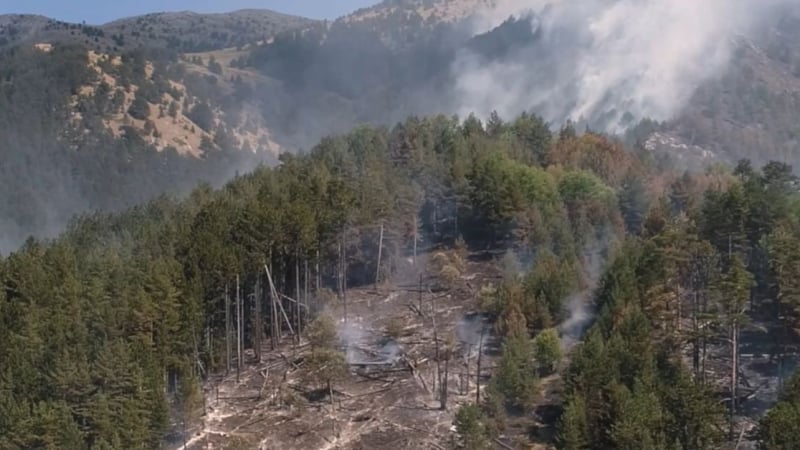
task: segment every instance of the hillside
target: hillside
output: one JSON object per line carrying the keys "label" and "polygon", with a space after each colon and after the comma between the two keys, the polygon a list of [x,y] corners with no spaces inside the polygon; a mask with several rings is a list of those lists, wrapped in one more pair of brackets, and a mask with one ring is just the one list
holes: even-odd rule
{"label": "hillside", "polygon": [[0,15],[0,48],[9,45],[34,42],[52,42],[82,44],[99,53],[112,53],[143,47],[155,47],[164,48],[177,52],[192,52],[244,46],[265,40],[280,32],[309,25],[312,20],[265,10],[241,10],[236,12],[217,14],[201,14],[190,12],[157,13],[123,19],[102,25],[74,24],[32,15]]}
{"label": "hillside", "polygon": [[370,22],[386,20],[393,16],[416,15],[428,23],[445,22],[454,22],[469,18],[478,13],[497,4],[497,0],[442,0],[438,1],[424,0],[386,0],[374,6],[360,9],[340,19],[346,22]]}
{"label": "hillside", "polygon": [[[571,58],[559,58],[559,54],[579,51],[570,40],[561,51],[552,47],[552,38],[535,25],[541,18],[532,13],[500,23],[484,32],[486,18],[499,16],[494,2],[465,0],[461,1],[389,1],[354,13],[326,26],[311,26],[301,33],[283,33],[251,50],[226,52],[225,58],[236,69],[278,82],[260,88],[252,100],[260,105],[278,140],[288,147],[309,147],[319,137],[344,131],[356,123],[391,124],[409,115],[436,113],[467,115],[474,112],[487,117],[494,108],[505,116],[527,110],[545,117],[555,129],[570,118],[582,126],[618,133],[647,117],[647,103],[626,97],[626,83],[635,82],[595,61],[586,61],[620,79],[604,96],[593,92],[594,99],[604,99],[600,110],[578,117],[583,76],[572,72]],[[780,18],[746,37],[731,38],[732,61],[720,72],[699,78],[697,83],[679,87],[687,102],[677,109],[670,105],[670,115],[657,118],[666,124],[648,146],[688,161],[707,157],[730,161],[749,156],[761,162],[797,155],[794,125],[787,118],[795,116],[798,107],[795,97],[799,84],[795,61],[798,8],[787,7]],[[295,129],[299,121],[313,124],[310,131]],[[692,73],[693,62],[685,61],[684,73]],[[627,111],[614,104],[618,100],[632,107]],[[575,54],[574,58],[590,59],[590,55]],[[754,145],[761,147],[758,153],[751,151]],[[687,147],[696,155],[684,154]],[[555,93],[551,97],[536,91]]]}
{"label": "hillside", "polygon": [[[24,96],[10,98],[11,103],[43,104],[45,91],[63,101],[65,118],[47,133],[47,147],[96,145],[106,139],[165,155],[173,152],[203,161],[209,150],[232,149],[266,154],[309,149],[324,136],[345,132],[360,123],[389,126],[409,116],[429,114],[477,114],[485,121],[495,109],[502,118],[526,110],[541,116],[556,130],[568,119],[578,120],[578,128],[619,132],[645,118],[646,108],[619,109],[615,102],[642,107],[627,94],[625,74],[613,73],[621,82],[601,98],[598,114],[572,117],[583,99],[577,84],[586,78],[569,72],[582,55],[572,42],[558,50],[550,44],[564,23],[547,32],[535,11],[503,21],[499,2],[477,0],[387,1],[326,24],[264,11],[242,11],[225,14],[162,13],[124,19],[97,27],[62,23],[38,16],[1,16],[0,21],[0,46],[10,50],[2,56],[8,75],[19,71],[20,57],[10,57],[16,49],[34,50],[43,63],[63,65],[52,53],[77,47],[86,54],[87,71],[75,87],[49,87],[46,79]],[[797,65],[797,8],[790,8],[756,34],[735,38],[732,63],[724,71],[695,85],[680,87],[689,100],[674,116],[636,128],[631,139],[687,168],[714,160],[733,161],[745,156],[762,163],[772,158],[792,162],[798,153],[797,129],[791,118],[799,114]],[[27,125],[13,116],[2,127],[8,136],[27,133]],[[24,223],[62,223],[44,218],[41,211],[28,217]],[[108,206],[82,200],[77,203],[99,208]],[[19,226],[39,235],[40,226]],[[70,67],[53,67],[51,76]],[[6,79],[5,89],[16,87]]]}
{"label": "hillside", "polygon": [[201,181],[219,184],[239,171],[249,170],[261,163],[274,162],[277,151],[259,115],[236,102],[234,93],[246,88],[244,83],[222,81],[204,71],[188,71],[177,57],[155,51],[126,52],[119,56],[96,53],[81,46],[39,43],[0,52],[0,124],[2,169],[0,203],[6,213],[3,218],[0,251],[10,252],[30,235],[51,236],[58,234],[75,214],[90,210],[118,210],[164,193],[184,193]]}
{"label": "hillside", "polygon": [[722,76],[700,87],[683,113],[670,124],[670,128],[688,142],[710,149],[727,159],[752,158],[763,162],[771,159],[794,163],[800,160],[800,129],[794,118],[800,114],[800,30],[800,8],[786,8],[780,20],[750,39],[740,38],[736,39],[736,52],[731,66]]}

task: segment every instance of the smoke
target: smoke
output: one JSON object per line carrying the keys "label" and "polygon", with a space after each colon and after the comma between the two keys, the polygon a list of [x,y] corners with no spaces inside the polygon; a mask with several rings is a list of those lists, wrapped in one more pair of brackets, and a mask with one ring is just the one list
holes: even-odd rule
{"label": "smoke", "polygon": [[[504,117],[513,117],[524,111],[532,110],[554,124],[571,119],[611,132],[620,132],[639,119],[669,120],[681,111],[700,84],[721,74],[730,60],[734,49],[733,38],[738,35],[748,35],[777,7],[791,0],[778,0],[500,0],[497,6],[481,14],[474,27],[478,41],[511,43],[510,49],[499,57],[471,48],[461,52],[453,65],[455,98],[459,100],[458,111],[462,116],[473,112],[485,117],[494,110]],[[512,15],[520,19],[499,24]]]}
{"label": "smoke", "polygon": [[[346,322],[342,321],[339,325],[338,330],[338,335],[341,342],[345,349],[345,354],[347,362],[351,364],[369,363],[392,364],[397,361],[402,352],[402,348],[392,339],[383,338],[379,339],[371,335],[364,326],[363,322],[350,321]],[[364,319],[359,317],[355,319]]]}
{"label": "smoke", "polygon": [[456,334],[458,339],[463,345],[476,347],[480,344],[480,340],[482,333],[485,333],[486,324],[483,316],[478,314],[474,314],[472,315],[468,315],[461,319],[456,327]]}
{"label": "smoke", "polygon": [[340,322],[338,329],[338,336],[345,348],[347,363],[352,363],[360,360],[361,353],[357,349],[366,344],[367,338],[367,334],[365,330],[351,321],[347,322]]}
{"label": "smoke", "polygon": [[560,325],[559,330],[563,348],[568,349],[578,342],[590,325],[593,318],[594,314],[589,301],[590,297],[589,291],[571,296],[567,302],[567,308],[569,312],[568,318]]}
{"label": "smoke", "polygon": [[583,259],[582,269],[584,274],[585,286],[584,290],[569,297],[566,302],[567,317],[559,327],[562,348],[569,350],[581,339],[594,320],[596,313],[592,300],[593,292],[602,275],[608,256],[609,250],[616,239],[611,227],[607,226],[597,230],[598,234],[592,237],[584,247],[582,255]]}

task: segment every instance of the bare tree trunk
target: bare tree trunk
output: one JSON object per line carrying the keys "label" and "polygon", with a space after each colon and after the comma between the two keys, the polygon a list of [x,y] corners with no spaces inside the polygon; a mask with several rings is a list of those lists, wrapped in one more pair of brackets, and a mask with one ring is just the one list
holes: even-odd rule
{"label": "bare tree trunk", "polygon": [[241,319],[242,307],[240,293],[239,277],[237,274],[236,279],[236,318],[237,322],[236,327],[237,339],[237,383],[240,382],[241,360],[242,355],[241,346]]}
{"label": "bare tree trunk", "polygon": [[731,327],[731,369],[730,388],[731,392],[730,413],[730,431],[731,439],[735,439],[735,417],[737,405],[737,386],[738,382],[737,378],[738,366],[737,362],[738,356],[738,325],[734,323]]}
{"label": "bare tree trunk", "polygon": [[309,310],[308,306],[309,302],[309,268],[308,259],[307,255],[304,259],[304,289],[303,302],[305,306],[306,316],[307,321],[310,319],[309,314]]}
{"label": "bare tree trunk", "polygon": [[[284,319],[290,333],[294,337],[295,333],[288,315],[287,315],[282,303],[283,302],[275,302],[281,313]],[[277,290],[273,281],[269,268],[265,264],[265,269],[267,277],[273,297],[280,298],[280,295]]]}
{"label": "bare tree trunk", "polygon": [[484,340],[485,326],[484,326],[481,331],[479,342],[477,361],[476,376],[476,404],[480,404],[480,383],[481,369],[483,341]]}
{"label": "bare tree trunk", "polygon": [[228,289],[228,285],[226,282],[225,293],[225,330],[226,352],[226,375],[230,373],[231,367],[231,344],[230,337],[231,332],[230,309],[230,299]]}
{"label": "bare tree trunk", "polygon": [[449,377],[449,369],[450,353],[448,348],[445,357],[445,364],[444,377],[440,384],[441,391],[440,404],[440,410],[447,410],[448,391]]}
{"label": "bare tree trunk", "polygon": [[[279,336],[278,331],[278,326],[277,309],[275,303],[275,298],[272,292],[271,288],[271,284],[268,284],[266,289],[269,300],[270,305],[270,322],[271,342],[271,346],[274,351],[277,348]],[[265,264],[265,268],[267,267]]]}
{"label": "bare tree trunk", "polygon": [[[708,334],[707,324],[704,324],[703,329],[701,336],[702,341],[701,344],[701,382],[704,386],[706,383],[706,369]],[[704,320],[708,320],[706,316],[707,308],[707,300],[708,302],[707,292],[704,292],[701,298],[701,310],[703,314]]]}
{"label": "bare tree trunk", "polygon": [[261,312],[262,306],[261,277],[257,275],[256,280],[256,285],[254,291],[255,312],[253,340],[254,353],[257,364],[261,362],[261,349],[262,323]]}
{"label": "bare tree trunk", "polygon": [[342,265],[343,276],[342,277],[342,290],[344,310],[344,318],[345,324],[348,320],[347,297],[347,261],[346,238],[346,233],[343,233],[342,258],[343,258]]}
{"label": "bare tree trunk", "polygon": [[421,316],[423,313],[423,276],[421,272],[420,271],[419,280],[419,288],[418,292],[419,300],[419,312]]}
{"label": "bare tree trunk", "polygon": [[343,261],[342,252],[343,248],[341,235],[337,247],[337,256],[338,258],[336,276],[337,274],[337,291],[339,299],[343,299],[343,282],[342,284],[343,276]]}
{"label": "bare tree trunk", "polygon": [[435,295],[432,299],[432,322],[434,339],[435,347],[436,369],[436,376],[433,388],[433,392],[436,392],[436,382],[438,382],[441,390],[442,384],[441,376],[440,353],[440,349],[437,329],[436,318],[436,312]]}
{"label": "bare tree trunk", "polygon": [[378,250],[376,270],[375,284],[375,288],[377,291],[377,287],[380,281],[381,263],[383,242],[384,232],[384,223],[382,220],[381,225],[379,243]]}
{"label": "bare tree trunk", "polygon": [[413,218],[413,225],[414,229],[413,234],[414,234],[413,253],[413,264],[416,268],[417,264],[417,259],[418,237],[418,217],[416,211]]}
{"label": "bare tree trunk", "polygon": [[698,318],[699,308],[698,293],[696,288],[693,288],[693,301],[692,324],[693,329],[692,348],[692,362],[695,375],[695,379],[699,379],[700,373],[699,374],[700,366],[700,347],[699,349],[700,331]]}
{"label": "bare tree trunk", "polygon": [[454,221],[454,240],[458,240],[459,236],[459,230],[458,215],[459,211],[457,195],[456,198],[455,202]]}
{"label": "bare tree trunk", "polygon": [[469,392],[470,380],[470,363],[471,345],[469,344],[467,345],[466,364],[466,375],[464,392],[465,394]]}
{"label": "bare tree trunk", "polygon": [[207,325],[206,330],[206,344],[208,349],[209,355],[209,373],[215,369],[214,360],[213,347],[211,337],[211,327]]}
{"label": "bare tree trunk", "polygon": [[297,302],[295,306],[296,316],[296,326],[297,334],[296,339],[299,344],[300,337],[302,333],[301,322],[301,313],[300,302],[301,298],[300,279],[299,251],[296,248],[295,255],[295,294]]}
{"label": "bare tree trunk", "polygon": [[434,236],[436,236],[438,231],[438,205],[435,201],[433,207],[433,230]]}
{"label": "bare tree trunk", "polygon": [[682,306],[682,293],[680,283],[677,288],[677,326],[678,338],[680,341],[682,329],[682,313],[683,315]]}

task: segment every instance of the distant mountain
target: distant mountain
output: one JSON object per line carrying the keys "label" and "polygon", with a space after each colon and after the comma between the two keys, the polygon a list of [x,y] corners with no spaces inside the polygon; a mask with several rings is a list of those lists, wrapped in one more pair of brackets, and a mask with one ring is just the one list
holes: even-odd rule
{"label": "distant mountain", "polygon": [[[285,147],[308,147],[327,134],[345,131],[357,123],[368,122],[389,125],[411,114],[454,113],[469,114],[475,105],[485,106],[483,113],[510,101],[548,118],[559,117],[551,126],[559,127],[568,117],[597,131],[632,126],[642,117],[625,112],[626,104],[614,105],[617,110],[588,117],[572,117],[568,114],[577,104],[578,87],[563,90],[562,97],[542,99],[538,91],[547,91],[555,83],[568,86],[562,78],[577,62],[574,55],[559,50],[565,42],[573,46],[585,37],[565,29],[552,36],[543,35],[535,13],[509,19],[492,29],[477,17],[496,16],[497,12],[485,13],[500,0],[388,0],[373,7],[362,9],[329,24],[311,24],[302,31],[279,33],[275,39],[244,51],[230,61],[236,69],[268,78],[272,83],[258,90],[252,100],[261,106],[268,124]],[[800,7],[786,6],[761,31],[747,37],[732,37],[733,58],[727,69],[697,85],[682,86],[692,99],[675,116],[654,128],[648,121],[639,131],[648,130],[647,147],[675,154],[680,159],[734,161],[745,156],[762,163],[774,158],[795,163],[800,153],[800,131],[795,120],[800,113]],[[605,92],[606,102],[630,87],[624,78],[614,92]],[[485,78],[485,66],[498,70],[491,79]],[[468,102],[462,101],[477,92],[484,97]],[[506,86],[513,81],[524,85]]]}
{"label": "distant mountain", "polygon": [[736,49],[732,63],[725,73],[697,89],[689,105],[680,116],[670,122],[667,127],[686,143],[703,147],[726,159],[750,158],[760,162],[775,160],[800,165],[800,92],[800,7],[785,8],[779,20],[752,39],[736,38]]}
{"label": "distant mountain", "polygon": [[123,19],[102,25],[73,24],[33,15],[0,15],[0,46],[37,41],[82,44],[100,53],[117,52],[140,47],[158,47],[180,52],[195,52],[242,46],[266,40],[280,32],[306,26],[314,22],[309,19],[287,15],[267,10],[242,10],[229,13],[215,14],[201,14],[190,12],[157,13]]}

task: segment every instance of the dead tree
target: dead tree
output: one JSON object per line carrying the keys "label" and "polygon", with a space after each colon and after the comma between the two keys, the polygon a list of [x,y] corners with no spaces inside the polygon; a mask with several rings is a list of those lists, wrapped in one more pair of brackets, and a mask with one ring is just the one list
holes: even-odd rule
{"label": "dead tree", "polygon": [[280,320],[278,316],[278,311],[276,303],[276,297],[273,292],[271,279],[269,277],[270,270],[268,265],[264,264],[265,270],[268,276],[268,290],[267,290],[270,301],[270,315],[271,323],[270,327],[271,331],[272,349],[276,349],[280,341],[281,334],[280,327]]}
{"label": "dead tree", "polygon": [[381,225],[379,242],[376,268],[375,287],[376,291],[380,280],[381,263],[383,242],[384,234],[384,223],[382,220]]}
{"label": "dead tree", "polygon": [[418,217],[415,211],[413,219],[413,228],[414,226],[413,236],[414,240],[413,245],[413,265],[417,268],[417,258],[418,236]]}
{"label": "dead tree", "polygon": [[206,328],[206,347],[209,353],[209,370],[214,370],[214,358],[213,347],[211,337],[211,327],[209,324]]}
{"label": "dead tree", "polygon": [[480,384],[481,368],[483,343],[485,331],[485,327],[483,327],[481,331],[479,342],[477,359],[476,378],[476,404],[480,404]]}
{"label": "dead tree", "polygon": [[436,374],[433,389],[434,393],[436,390],[437,381],[441,389],[442,384],[441,375],[440,354],[440,350],[436,320],[436,305],[435,301],[436,299],[435,297],[431,299],[432,309],[432,320],[433,332],[435,347],[436,369]]}
{"label": "dead tree", "polygon": [[343,233],[342,260],[342,268],[343,272],[342,283],[342,289],[344,312],[344,320],[346,323],[348,319],[347,300],[347,260],[346,237],[346,233]]}
{"label": "dead tree", "polygon": [[470,363],[471,345],[467,343],[467,350],[465,356],[466,374],[465,381],[465,385],[462,390],[463,395],[469,392],[470,380]]}
{"label": "dead tree", "polygon": [[[298,300],[301,298],[300,281],[299,250],[295,249],[295,296]],[[301,313],[300,304],[299,302],[295,305],[296,319],[296,324],[295,328],[297,331],[296,340],[298,344],[299,342],[302,332]]]}
{"label": "dead tree", "polygon": [[419,297],[419,313],[422,317],[424,315],[423,310],[423,276],[421,272],[420,271],[419,280],[419,291],[418,289]]}
{"label": "dead tree", "polygon": [[230,373],[231,367],[231,347],[230,336],[231,332],[230,309],[230,300],[228,288],[228,284],[226,282],[225,293],[225,330],[226,352],[226,375]]}
{"label": "dead tree", "polygon": [[256,276],[256,284],[254,290],[255,314],[254,323],[253,344],[256,363],[261,363],[261,339],[262,333],[261,310],[261,280],[260,276]]}
{"label": "dead tree", "polygon": [[[306,311],[308,314],[309,290],[310,286],[309,275],[309,268],[308,259],[307,255],[304,259],[304,289],[303,302],[305,306]],[[307,313],[306,319],[308,322],[309,317]]]}
{"label": "dead tree", "polygon": [[237,323],[236,326],[237,356],[237,383],[240,381],[241,363],[241,314],[242,307],[240,293],[239,277],[237,274],[236,279],[236,319]]}
{"label": "dead tree", "polygon": [[448,390],[449,368],[450,355],[450,351],[446,349],[445,354],[445,363],[444,378],[440,382],[440,387],[441,391],[440,396],[440,410],[447,410]]}
{"label": "dead tree", "polygon": [[265,264],[265,269],[270,287],[273,298],[273,304],[277,304],[290,332],[290,334],[294,335],[294,331],[292,327],[291,322],[280,300],[281,296],[278,293],[273,281],[269,268]]}

